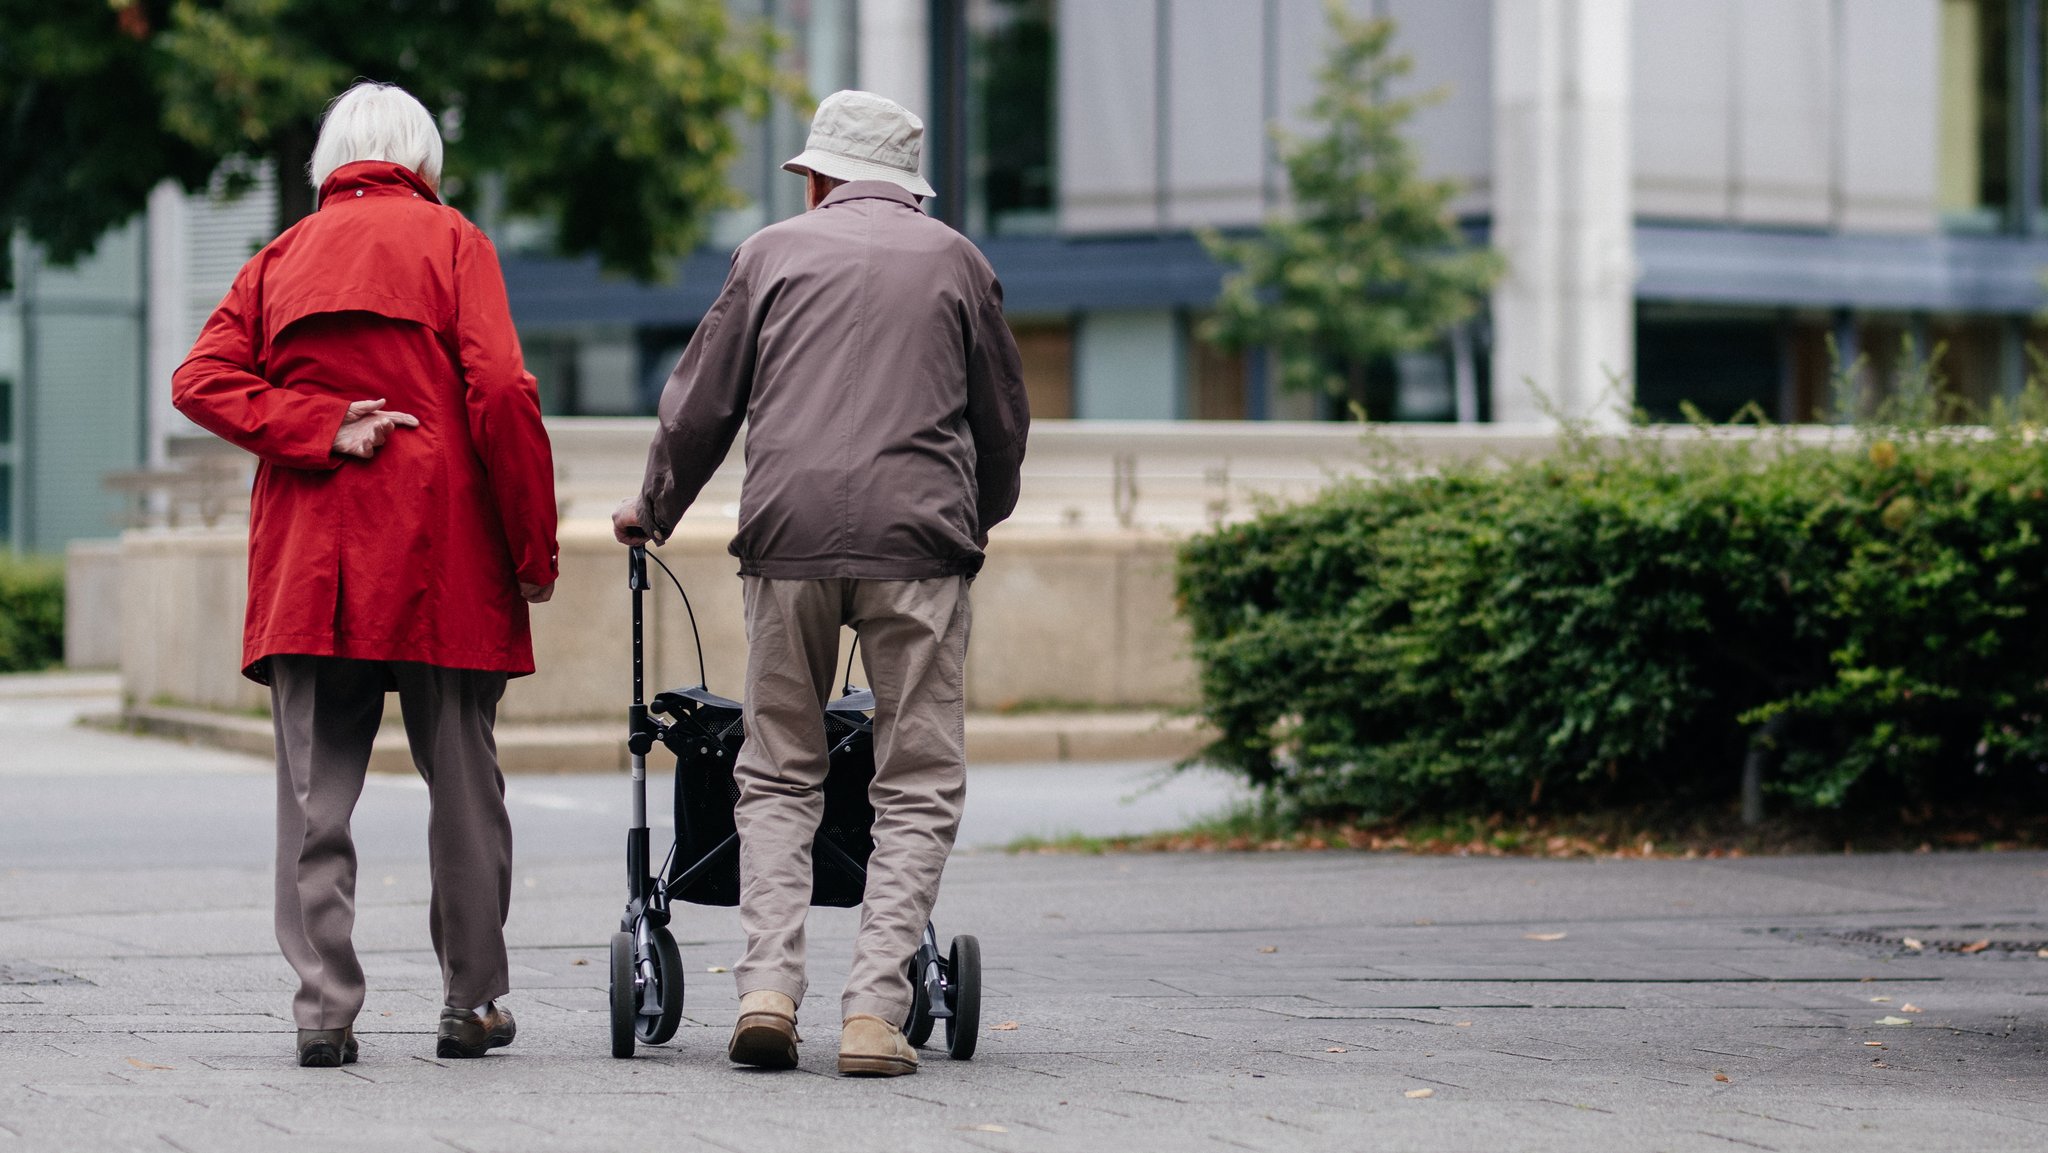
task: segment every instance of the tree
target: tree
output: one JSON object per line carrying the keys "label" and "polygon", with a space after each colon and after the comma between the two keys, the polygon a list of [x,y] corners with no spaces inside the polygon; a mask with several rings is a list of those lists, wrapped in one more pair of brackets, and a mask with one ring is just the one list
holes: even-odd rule
{"label": "tree", "polygon": [[798,96],[795,83],[776,72],[769,29],[737,26],[717,0],[69,0],[0,0],[0,158],[0,224],[22,227],[61,260],[89,251],[92,238],[140,211],[151,187],[167,176],[194,190],[219,171],[245,178],[253,160],[276,163],[281,228],[316,208],[304,175],[325,104],[358,77],[400,83],[438,115],[448,144],[446,192],[459,204],[474,206],[486,173],[502,177],[506,209],[552,219],[564,253],[596,253],[607,267],[651,279],[700,240],[710,211],[734,203],[723,170],[737,148],[733,114],[761,115],[775,95]]}
{"label": "tree", "polygon": [[1361,398],[1370,366],[1387,356],[1425,346],[1476,311],[1480,299],[1503,269],[1496,254],[1467,244],[1447,208],[1460,189],[1454,181],[1424,179],[1404,128],[1425,97],[1394,97],[1389,91],[1413,69],[1410,57],[1391,51],[1396,28],[1389,20],[1355,18],[1333,1],[1327,10],[1334,41],[1309,112],[1322,131],[1300,139],[1276,131],[1293,201],[1293,214],[1269,219],[1257,235],[1238,239],[1208,231],[1202,239],[1213,256],[1233,267],[1204,335],[1232,352],[1265,345],[1277,353],[1283,387]]}

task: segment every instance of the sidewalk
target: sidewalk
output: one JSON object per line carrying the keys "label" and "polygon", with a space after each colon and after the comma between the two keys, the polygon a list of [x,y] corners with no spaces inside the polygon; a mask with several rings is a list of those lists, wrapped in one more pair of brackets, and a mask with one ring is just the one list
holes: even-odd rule
{"label": "sidewalk", "polygon": [[[37,729],[30,703],[0,695],[0,748],[35,754],[0,759],[0,1153],[16,1150],[493,1150],[1174,1151],[1219,1147],[1267,1150],[1593,1151],[2038,1149],[2048,1145],[2047,854],[1949,854],[1696,861],[1530,861],[1327,854],[1012,856],[988,849],[956,855],[935,918],[940,934],[978,933],[989,966],[979,1055],[963,1064],[930,1049],[918,1076],[880,1083],[831,1077],[837,1003],[856,913],[815,910],[801,1071],[776,1075],[737,1070],[723,1060],[741,934],[732,910],[680,907],[675,926],[692,983],[675,1042],[617,1062],[606,1051],[603,943],[623,902],[618,815],[580,807],[616,781],[562,776],[512,781],[518,860],[510,933],[519,1043],[476,1063],[433,1058],[438,972],[426,940],[425,795],[400,777],[374,780],[355,822],[362,864],[356,937],[371,981],[359,1065],[301,1071],[290,1063],[289,976],[271,941],[268,768],[255,759],[112,734]],[[1072,799],[1079,771],[1045,766],[993,771],[969,792],[1014,821]],[[36,761],[75,736],[75,763]]]}

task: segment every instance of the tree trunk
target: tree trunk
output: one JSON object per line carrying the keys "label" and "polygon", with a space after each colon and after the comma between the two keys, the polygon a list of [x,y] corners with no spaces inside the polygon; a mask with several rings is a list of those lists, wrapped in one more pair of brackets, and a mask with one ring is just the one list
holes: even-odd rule
{"label": "tree trunk", "polygon": [[277,232],[282,232],[312,213],[317,207],[315,190],[310,186],[308,172],[317,131],[309,124],[294,124],[279,131],[275,137],[274,159],[277,176]]}

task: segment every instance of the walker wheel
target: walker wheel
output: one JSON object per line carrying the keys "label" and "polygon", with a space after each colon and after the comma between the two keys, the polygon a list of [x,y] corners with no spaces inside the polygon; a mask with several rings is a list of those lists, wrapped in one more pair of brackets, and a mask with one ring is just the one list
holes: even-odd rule
{"label": "walker wheel", "polygon": [[631,1058],[635,1053],[636,993],[633,936],[622,931],[613,934],[610,943],[610,988],[609,992],[611,1049],[614,1058]]}
{"label": "walker wheel", "polygon": [[678,951],[672,936],[665,926],[652,926],[648,933],[652,946],[647,955],[635,958],[641,979],[633,1033],[643,1043],[653,1045],[665,1043],[675,1035],[681,1018],[685,989],[685,980]]}
{"label": "walker wheel", "polygon": [[921,946],[910,963],[910,975],[913,995],[911,1009],[903,1028],[906,1039],[913,1048],[921,1048],[928,1042],[934,1029],[935,1021],[930,1012],[930,1003],[923,979],[923,972],[927,958]]}
{"label": "walker wheel", "polygon": [[948,966],[947,999],[952,1015],[946,1019],[947,1050],[952,1059],[963,1061],[973,1058],[978,1038],[982,982],[981,952],[978,939],[970,934],[953,937]]}

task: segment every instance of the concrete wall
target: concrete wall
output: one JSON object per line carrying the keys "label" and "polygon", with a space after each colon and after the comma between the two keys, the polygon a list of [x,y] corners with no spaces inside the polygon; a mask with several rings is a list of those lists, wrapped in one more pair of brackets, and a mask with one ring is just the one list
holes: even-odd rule
{"label": "concrete wall", "polygon": [[102,540],[74,540],[66,549],[66,598],[64,662],[71,669],[117,669],[121,660],[121,606],[122,598],[120,541],[111,538]]}
{"label": "concrete wall", "polygon": [[[974,590],[975,623],[968,668],[969,708],[983,712],[1023,704],[1135,707],[1187,704],[1193,689],[1184,629],[1172,614],[1172,538],[1141,532],[1025,529],[1000,534]],[[245,535],[226,531],[131,532],[121,540],[120,612],[137,626],[119,631],[124,693],[131,701],[242,711],[265,709],[268,693],[239,675],[246,578]],[[509,723],[610,719],[630,700],[630,598],[625,586],[625,553],[600,525],[570,524],[562,540],[562,576],[553,602],[533,610],[537,674],[511,683],[500,715]],[[704,643],[704,671],[713,690],[738,697],[746,658],[737,563],[725,552],[730,526],[687,525],[657,555],[672,568],[690,595]],[[685,607],[658,568],[650,570],[657,587],[645,601],[649,691],[699,683],[697,656]]]}

